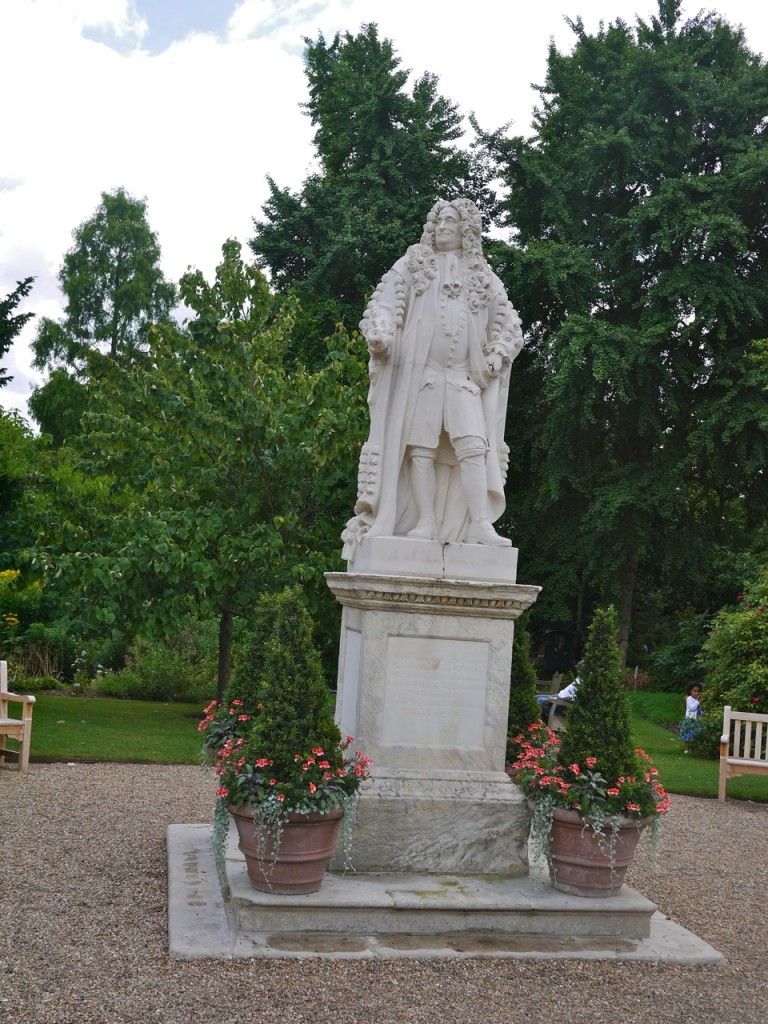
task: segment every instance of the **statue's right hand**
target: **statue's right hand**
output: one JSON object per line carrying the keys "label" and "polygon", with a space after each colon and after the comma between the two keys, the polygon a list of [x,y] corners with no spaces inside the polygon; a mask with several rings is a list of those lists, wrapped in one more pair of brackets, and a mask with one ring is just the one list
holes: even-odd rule
{"label": "statue's right hand", "polygon": [[386,358],[389,353],[389,343],[382,338],[376,337],[368,337],[367,341],[368,345],[368,350],[371,356],[382,358]]}

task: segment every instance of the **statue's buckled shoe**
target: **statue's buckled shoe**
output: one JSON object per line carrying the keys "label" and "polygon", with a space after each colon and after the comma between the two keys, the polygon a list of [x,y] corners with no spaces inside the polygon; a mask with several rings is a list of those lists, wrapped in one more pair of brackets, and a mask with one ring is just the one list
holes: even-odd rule
{"label": "statue's buckled shoe", "polygon": [[407,536],[412,539],[421,539],[431,541],[437,541],[437,530],[434,518],[430,517],[424,517],[419,520],[415,528],[410,531]]}
{"label": "statue's buckled shoe", "polygon": [[467,543],[474,543],[492,546],[511,546],[511,540],[500,536],[494,529],[490,522],[486,519],[478,519],[473,521],[470,525],[467,538]]}

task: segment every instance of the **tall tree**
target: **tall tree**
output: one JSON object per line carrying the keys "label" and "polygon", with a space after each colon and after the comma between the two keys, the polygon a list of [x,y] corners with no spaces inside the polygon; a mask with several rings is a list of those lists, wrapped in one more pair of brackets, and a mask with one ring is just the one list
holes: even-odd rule
{"label": "tall tree", "polygon": [[159,265],[161,253],[157,238],[147,222],[146,200],[134,199],[121,188],[101,194],[101,202],[94,214],[74,231],[74,247],[65,255],[59,278],[66,302],[64,319],[58,323],[44,318],[33,346],[36,367],[64,366],[79,374],[83,372],[88,352],[93,349],[106,352],[113,359],[132,360],[146,347],[149,324],[165,321],[176,300],[176,287],[164,279]]}
{"label": "tall tree", "polygon": [[98,210],[74,231],[74,245],[66,255],[58,276],[66,301],[63,318],[59,321],[43,318],[33,345],[35,367],[52,370],[51,379],[36,390],[29,408],[43,430],[47,429],[58,444],[77,430],[87,401],[87,364],[90,351],[100,351],[126,364],[135,361],[147,350],[149,325],[167,321],[177,297],[175,286],[164,279],[160,266],[160,247],[147,219],[146,201],[133,198],[122,188],[102,194]]}
{"label": "tall tree", "polygon": [[[30,292],[34,278],[29,277],[17,282],[17,287],[2,300],[0,300],[0,359],[8,352],[13,342],[24,326],[34,316],[31,312],[20,314],[13,312],[19,304]],[[0,366],[0,387],[7,385],[14,378],[7,376],[5,368]]]}
{"label": "tall tree", "polygon": [[455,144],[462,134],[461,116],[454,104],[440,95],[436,76],[424,74],[408,89],[408,72],[401,68],[391,41],[379,38],[376,26],[370,23],[356,35],[338,33],[329,44],[321,33],[317,40],[306,39],[305,68],[311,96],[304,108],[316,129],[314,140],[321,172],[309,176],[298,194],[282,188],[269,178],[270,196],[263,208],[265,219],[253,222],[257,233],[249,244],[279,290],[296,293],[304,310],[297,335],[302,338],[302,358],[306,358],[308,345],[315,360],[324,356],[323,341],[340,321],[351,329],[358,324],[366,300],[384,271],[415,241],[436,198],[468,193],[479,202],[488,196],[478,164]]}
{"label": "tall tree", "polygon": [[25,421],[16,413],[6,414],[0,410],[0,570],[16,567],[17,561],[16,552],[19,547],[25,532],[25,526],[16,514],[23,494],[26,488],[35,458],[35,441]]}
{"label": "tall tree", "polygon": [[149,358],[131,367],[95,354],[99,380],[86,415],[87,437],[78,442],[81,468],[104,488],[91,491],[75,519],[64,495],[42,512],[38,558],[56,566],[56,586],[77,601],[77,613],[109,628],[116,620],[159,635],[171,633],[188,612],[215,615],[219,621],[219,693],[229,678],[233,616],[248,614],[260,593],[298,581],[310,588],[313,610],[328,597],[323,577],[335,550],[340,553],[339,527],[354,498],[355,423],[363,424],[364,368],[352,354],[346,335],[337,334],[327,366],[315,373],[284,363],[293,324],[291,302],[278,309],[260,270],[242,262],[239,243],[229,241],[212,285],[198,271],[182,277],[181,297],[194,314],[185,331],[170,323],[151,328]]}
{"label": "tall tree", "polygon": [[[33,457],[34,441],[25,421],[16,413],[6,414],[0,410],[0,570],[12,567],[15,560],[15,552],[20,543],[19,526],[14,516],[25,488]],[[30,292],[34,278],[29,277],[17,282],[17,287],[0,302],[0,359],[5,355],[24,326],[34,314],[30,312],[20,314],[15,312],[19,304]],[[4,368],[0,366],[0,387],[7,385],[13,378],[8,376]]]}
{"label": "tall tree", "polygon": [[[522,408],[538,402],[512,438],[513,489],[529,488],[517,526],[541,566],[554,554],[563,568],[554,590],[567,597],[571,618],[586,587],[592,602],[614,600],[619,608],[619,640],[626,651],[638,578],[681,569],[691,578],[723,537],[722,510],[735,501],[750,515],[764,515],[768,437],[765,428],[766,394],[749,356],[751,344],[768,330],[768,132],[768,76],[765,63],[747,48],[743,34],[712,14],[681,22],[679,0],[659,0],[658,15],[631,28],[620,20],[590,36],[579,19],[571,23],[576,43],[568,55],[551,46],[532,138],[484,135],[508,190],[505,219],[518,233],[502,274],[533,340],[510,399]],[[556,550],[544,550],[554,537]]]}

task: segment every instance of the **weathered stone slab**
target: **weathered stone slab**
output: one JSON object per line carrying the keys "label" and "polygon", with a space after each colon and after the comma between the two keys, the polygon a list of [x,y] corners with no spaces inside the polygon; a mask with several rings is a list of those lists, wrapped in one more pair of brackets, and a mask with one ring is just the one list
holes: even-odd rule
{"label": "weathered stone slab", "polygon": [[[341,727],[374,761],[374,781],[363,789],[353,840],[353,857],[359,870],[443,871],[522,874],[527,870],[526,844],[528,812],[520,795],[504,773],[510,673],[515,618],[535,599],[538,589],[509,582],[393,576],[376,573],[327,573],[328,584],[344,607],[336,715]],[[428,543],[390,538],[395,547],[432,547]]]}
{"label": "weathered stone slab", "polygon": [[[318,893],[291,898],[257,892],[248,882],[244,861],[233,836],[227,846],[226,874],[232,900],[223,900],[214,864],[210,825],[171,825],[168,830],[169,924],[169,955],[178,958],[224,957],[305,958],[501,958],[604,959],[720,965],[722,954],[654,909],[653,904],[625,886],[618,897],[592,900],[567,896],[548,887],[538,888],[527,878],[519,879],[395,873],[329,875]],[[386,918],[386,930],[380,930],[380,922]]]}
{"label": "weathered stone slab", "polygon": [[482,779],[480,772],[460,779],[431,778],[426,775],[406,776],[402,773],[386,773],[377,777],[362,795],[352,838],[352,856],[356,869],[368,871],[448,871],[465,874],[504,874],[512,877],[527,874],[528,809],[519,792],[504,775]]}

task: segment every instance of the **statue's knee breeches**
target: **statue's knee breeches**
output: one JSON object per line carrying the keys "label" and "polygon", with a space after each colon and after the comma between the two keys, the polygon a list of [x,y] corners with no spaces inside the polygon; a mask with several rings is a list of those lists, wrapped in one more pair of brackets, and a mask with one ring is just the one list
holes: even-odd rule
{"label": "statue's knee breeches", "polygon": [[484,460],[488,449],[488,444],[485,438],[476,436],[469,435],[452,439],[452,442],[457,460],[461,463],[467,460],[480,457]]}
{"label": "statue's knee breeches", "polygon": [[437,452],[437,448],[429,448],[421,446],[413,445],[408,448],[412,464],[417,468],[430,469],[436,460]]}

